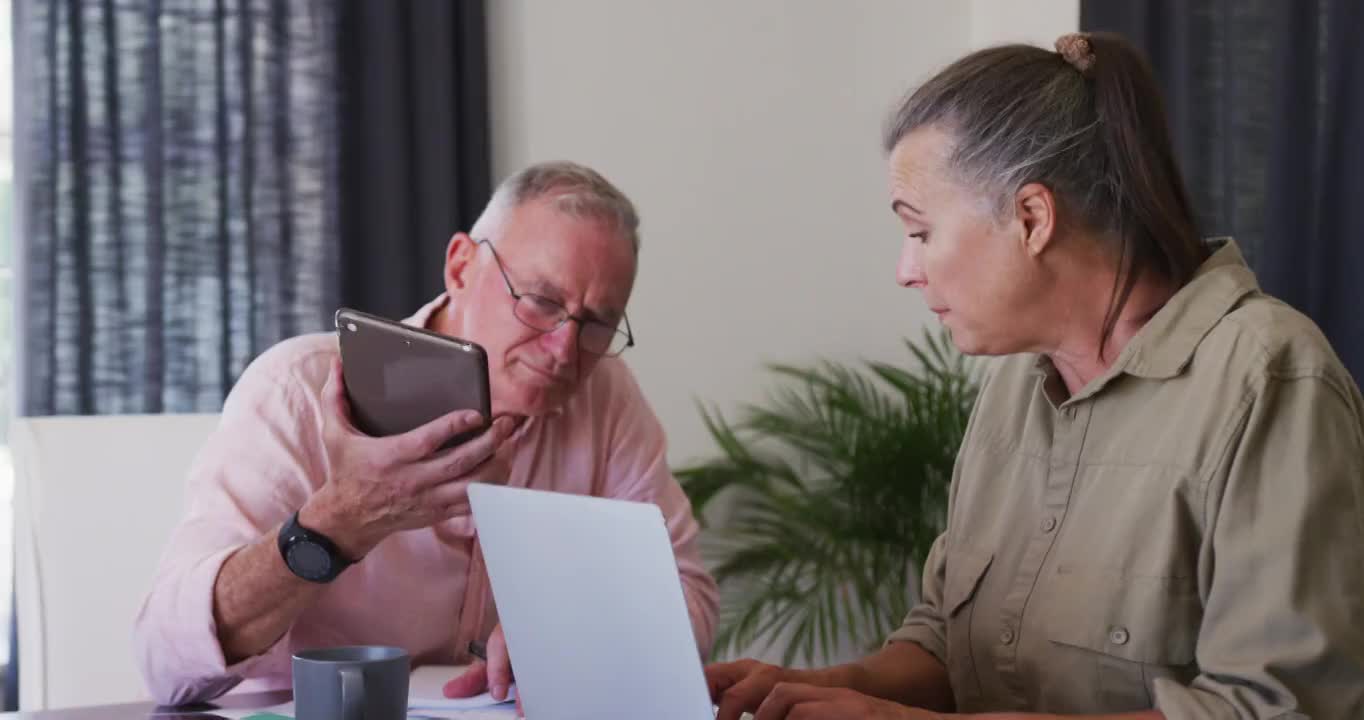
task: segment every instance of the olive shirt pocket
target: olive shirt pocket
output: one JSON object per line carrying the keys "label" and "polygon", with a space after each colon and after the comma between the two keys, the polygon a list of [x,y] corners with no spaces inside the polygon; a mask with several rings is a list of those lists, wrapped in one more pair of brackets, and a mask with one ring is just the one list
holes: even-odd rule
{"label": "olive shirt pocket", "polygon": [[946,621],[947,651],[946,663],[952,688],[959,708],[972,706],[971,698],[979,698],[983,692],[978,676],[974,654],[971,644],[971,624],[974,613],[974,600],[993,560],[993,554],[972,547],[958,546],[948,551],[944,589],[944,609]]}
{"label": "olive shirt pocket", "polygon": [[1203,611],[1201,601],[1190,583],[1177,578],[1135,577],[1116,573],[1063,571],[1052,577],[1046,595],[1048,600],[1043,607],[1043,631],[1057,653],[1057,664],[1075,669],[1077,683],[1089,683],[1097,695],[1096,702],[1108,712],[1136,711],[1153,708],[1152,686],[1157,678],[1169,678],[1185,684],[1197,674],[1196,652]]}

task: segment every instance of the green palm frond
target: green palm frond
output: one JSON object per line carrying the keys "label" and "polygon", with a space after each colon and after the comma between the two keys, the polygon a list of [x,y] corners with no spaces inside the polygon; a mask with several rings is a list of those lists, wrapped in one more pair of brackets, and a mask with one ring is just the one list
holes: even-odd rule
{"label": "green palm frond", "polygon": [[722,496],[729,511],[722,527],[708,527],[704,548],[723,593],[716,653],[732,652],[781,637],[784,661],[819,662],[846,638],[867,650],[876,646],[898,625],[911,606],[911,572],[920,565],[945,522],[947,492],[955,457],[976,394],[977,380],[972,364],[952,348],[946,336],[926,333],[920,342],[905,342],[913,362],[905,367],[871,361],[857,367],[822,361],[811,367],[769,366],[779,383],[765,403],[741,408],[738,422],[727,421],[717,410],[701,407],[702,417],[720,452],[715,458],[675,471],[698,513]]}

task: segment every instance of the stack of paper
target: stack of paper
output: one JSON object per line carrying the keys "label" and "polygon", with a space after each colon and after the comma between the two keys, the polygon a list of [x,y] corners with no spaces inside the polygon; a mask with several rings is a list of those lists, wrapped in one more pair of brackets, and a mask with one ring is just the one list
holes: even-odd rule
{"label": "stack of paper", "polygon": [[507,701],[498,701],[488,693],[469,698],[454,699],[445,697],[443,690],[446,683],[463,672],[464,668],[455,666],[423,666],[411,672],[409,687],[409,716],[413,718],[421,717],[444,718],[462,718],[466,720],[498,720],[517,717],[515,706],[515,685],[510,688]]}

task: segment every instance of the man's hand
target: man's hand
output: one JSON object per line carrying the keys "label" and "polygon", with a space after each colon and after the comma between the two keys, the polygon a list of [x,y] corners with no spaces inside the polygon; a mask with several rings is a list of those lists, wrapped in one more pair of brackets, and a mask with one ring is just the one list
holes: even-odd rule
{"label": "man's hand", "polygon": [[[486,645],[487,661],[476,660],[464,673],[448,682],[444,687],[445,697],[456,698],[472,697],[488,690],[495,700],[505,701],[514,678],[503,630],[500,623],[493,631]],[[525,716],[519,695],[516,698],[518,715]]]}
{"label": "man's hand", "polygon": [[772,687],[754,715],[754,720],[944,720],[945,716],[929,711],[898,704],[894,702],[871,697],[846,688],[832,688],[794,683],[781,682]]}
{"label": "man's hand", "polygon": [[330,537],[347,556],[357,560],[394,531],[428,527],[468,511],[467,488],[470,481],[504,482],[507,469],[494,455],[519,422],[515,418],[499,417],[485,433],[449,450],[440,449],[450,438],[482,426],[482,417],[475,411],[455,411],[402,435],[376,438],[364,434],[353,426],[340,363],[337,359],[322,393],[324,417],[323,441],[330,471],[327,483],[311,497],[300,513],[300,524]]}

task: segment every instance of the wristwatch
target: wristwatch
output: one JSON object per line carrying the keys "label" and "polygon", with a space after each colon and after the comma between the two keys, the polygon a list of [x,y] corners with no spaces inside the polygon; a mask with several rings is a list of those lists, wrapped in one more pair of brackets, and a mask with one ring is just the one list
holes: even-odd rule
{"label": "wristwatch", "polygon": [[280,530],[277,543],[282,557],[289,570],[302,579],[316,583],[329,583],[355,562],[345,557],[335,543],[321,533],[300,526],[297,510]]}

